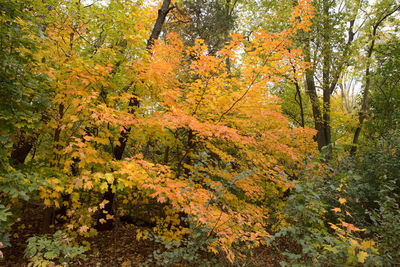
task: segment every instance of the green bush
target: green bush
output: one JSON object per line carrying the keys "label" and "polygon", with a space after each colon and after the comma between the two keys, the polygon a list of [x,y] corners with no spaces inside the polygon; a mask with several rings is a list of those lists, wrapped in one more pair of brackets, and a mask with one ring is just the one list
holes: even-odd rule
{"label": "green bush", "polygon": [[219,266],[217,256],[207,250],[208,245],[217,240],[207,234],[211,229],[204,227],[197,227],[195,223],[186,218],[185,221],[189,221],[189,230],[190,234],[188,234],[180,241],[167,241],[163,238],[155,236],[148,236],[154,241],[159,244],[161,244],[164,249],[157,249],[149,256],[147,261],[143,266],[154,266],[155,264],[158,266],[173,266],[176,264],[184,264],[188,265],[193,264],[197,266]]}
{"label": "green bush", "polygon": [[[292,246],[280,252],[286,257],[286,261],[280,263],[283,266],[356,266],[360,264],[367,266],[375,266],[380,264],[380,259],[375,248],[371,242],[360,237],[358,233],[362,231],[352,224],[347,222],[348,218],[346,214],[344,204],[345,198],[342,198],[342,185],[340,181],[344,176],[336,177],[332,174],[325,177],[309,177],[310,170],[306,170],[303,174],[299,176],[299,181],[294,181],[296,190],[289,196],[285,210],[287,221],[289,225],[281,229],[271,237],[267,238],[267,243],[271,245],[275,245],[277,239],[284,238],[291,241]],[[336,208],[337,213],[331,210]]]}
{"label": "green bush", "polygon": [[375,141],[371,141],[368,146],[361,150],[358,157],[352,160],[347,168],[354,174],[348,178],[346,189],[349,199],[351,199],[348,204],[355,221],[363,227],[368,229],[366,233],[374,238],[380,247],[380,253],[388,265],[395,264],[400,262],[400,252],[398,248],[400,247],[400,211],[399,207],[400,199],[400,131],[392,131],[382,138]]}
{"label": "green bush", "polygon": [[53,236],[49,237],[46,235],[42,237],[32,237],[28,239],[28,244],[25,250],[25,256],[29,261],[28,266],[55,266],[56,263],[67,266],[70,261],[74,259],[86,259],[84,252],[87,250],[83,247],[74,247],[71,243],[71,239],[69,239],[65,233],[61,231],[57,231]]}

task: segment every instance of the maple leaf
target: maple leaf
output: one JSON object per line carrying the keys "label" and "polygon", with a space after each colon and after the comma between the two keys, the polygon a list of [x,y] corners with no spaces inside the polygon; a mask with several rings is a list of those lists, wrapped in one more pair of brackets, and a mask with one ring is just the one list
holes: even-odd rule
{"label": "maple leaf", "polygon": [[87,181],[84,185],[84,189],[88,189],[89,190],[93,188],[93,183],[91,181]]}
{"label": "maple leaf", "polygon": [[357,259],[359,263],[364,263],[366,258],[370,255],[368,253],[364,251],[360,251],[357,256]]}
{"label": "maple leaf", "polygon": [[339,208],[333,208],[332,211],[337,212],[341,212],[341,209]]}
{"label": "maple leaf", "polygon": [[352,231],[358,231],[359,229],[352,224],[344,222],[342,222],[342,224],[346,229],[347,227],[347,231],[351,232]]}
{"label": "maple leaf", "polygon": [[81,233],[88,232],[86,231],[90,228],[88,226],[84,225],[80,227],[79,232]]}
{"label": "maple leaf", "polygon": [[161,196],[159,196],[157,200],[159,203],[165,203],[166,201],[165,197]]}
{"label": "maple leaf", "polygon": [[51,203],[50,199],[46,199],[45,198],[44,203],[46,206],[50,206],[51,204]]}
{"label": "maple leaf", "polygon": [[109,200],[104,199],[99,205],[100,209],[104,209],[105,205],[110,202],[109,201]]}
{"label": "maple leaf", "polygon": [[335,224],[329,223],[328,223],[332,229],[336,230],[339,229]]}

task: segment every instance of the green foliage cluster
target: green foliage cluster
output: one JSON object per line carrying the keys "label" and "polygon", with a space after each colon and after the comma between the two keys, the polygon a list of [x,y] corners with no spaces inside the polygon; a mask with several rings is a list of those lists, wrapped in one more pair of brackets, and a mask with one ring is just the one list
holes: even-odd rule
{"label": "green foliage cluster", "polygon": [[370,118],[366,125],[370,135],[386,136],[389,131],[400,128],[400,55],[400,38],[393,33],[386,42],[379,44],[376,50],[376,68],[372,75],[372,82],[374,89],[371,93],[370,102],[371,103]]}
{"label": "green foliage cluster", "polygon": [[59,230],[54,235],[50,237],[46,236],[38,237],[32,237],[27,240],[28,244],[25,250],[25,256],[30,262],[28,266],[36,267],[43,266],[56,266],[56,264],[61,264],[59,266],[66,266],[71,260],[86,259],[85,252],[87,248],[81,247],[76,247],[71,244],[71,239],[69,239],[65,233]]}
{"label": "green foliage cluster", "polygon": [[[399,252],[400,240],[400,191],[400,131],[389,131],[386,136],[375,140],[369,140],[368,145],[363,146],[356,157],[349,157],[331,162],[329,174],[323,177],[308,177],[307,172],[303,173],[296,185],[296,190],[289,196],[285,211],[288,217],[289,225],[281,229],[266,241],[273,245],[275,240],[284,237],[295,241],[298,245],[297,250],[289,249],[282,253],[287,256],[287,265],[292,266],[336,266],[340,264],[347,266],[355,266],[361,262],[366,266],[393,266],[400,262]],[[349,231],[344,227],[348,222],[357,227],[358,231]]]}
{"label": "green foliage cluster", "polygon": [[195,264],[198,266],[220,266],[218,257],[214,254],[208,251],[208,246],[212,244],[216,239],[209,235],[211,229],[204,227],[198,227],[188,219],[186,219],[189,223],[189,234],[184,237],[181,241],[168,241],[161,237],[153,236],[149,236],[150,239],[161,245],[166,249],[162,251],[158,249],[156,250],[149,256],[145,266],[155,264],[165,266],[174,266],[177,264],[190,265]]}
{"label": "green foliage cluster", "polygon": [[40,28],[35,17],[29,10],[32,9],[33,1],[12,1],[6,0],[1,2],[0,9],[0,106],[0,130],[3,136],[0,140],[0,144],[4,145],[5,134],[14,134],[18,130],[22,130],[31,129],[38,126],[39,120],[41,119],[38,115],[48,103],[45,92],[46,75],[37,75],[32,71],[35,61],[33,54],[38,50],[38,43],[37,39],[40,38]]}
{"label": "green foliage cluster", "polygon": [[12,224],[11,217],[12,213],[9,210],[11,209],[8,207],[3,206],[5,205],[0,204],[0,241],[2,245],[0,248],[2,248],[7,247],[11,245],[10,242],[9,237],[10,237],[9,233],[7,233],[10,228]]}
{"label": "green foliage cluster", "polygon": [[385,261],[389,264],[394,264],[400,262],[400,252],[398,248],[400,247],[400,211],[399,207],[400,199],[400,130],[389,131],[386,136],[370,142],[351,163],[347,167],[352,173],[348,178],[346,188],[346,192],[351,200],[349,205],[355,220],[364,228],[368,229],[366,233],[374,237],[380,247],[380,251]]}
{"label": "green foliage cluster", "polygon": [[[229,34],[234,28],[238,17],[234,8],[234,4],[229,1],[221,0],[208,1],[204,0],[183,0],[176,14],[178,23],[171,25],[169,30],[178,32],[182,36],[184,41],[189,45],[193,45],[197,39],[202,39],[208,45],[210,54],[214,54],[222,48],[229,39]],[[181,23],[182,19],[186,23]]]}
{"label": "green foliage cluster", "polygon": [[[346,266],[355,266],[362,262],[365,266],[375,266],[380,260],[376,250],[366,244],[357,232],[359,230],[351,231],[342,225],[347,225],[348,218],[344,211],[344,205],[339,204],[337,199],[344,195],[340,179],[347,176],[342,174],[339,178],[334,176],[309,177],[307,169],[296,182],[295,191],[289,196],[285,210],[288,219],[288,226],[282,228],[271,237],[267,239],[267,243],[272,245],[277,244],[275,241],[283,238],[294,241],[295,247],[289,247],[282,251],[282,254],[286,256],[286,261],[280,262],[284,266],[337,266],[338,264]],[[332,210],[340,205],[342,209],[337,213],[333,213]],[[344,199],[338,200],[344,202]]]}

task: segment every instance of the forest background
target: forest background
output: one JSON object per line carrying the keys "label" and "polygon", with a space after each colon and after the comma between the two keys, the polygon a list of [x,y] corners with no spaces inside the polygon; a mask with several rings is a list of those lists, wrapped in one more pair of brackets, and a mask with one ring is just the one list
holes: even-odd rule
{"label": "forest background", "polygon": [[[121,266],[186,266],[193,264],[204,266],[390,266],[400,263],[400,23],[399,19],[400,3],[396,0],[284,0],[182,0],[142,1],[138,0],[76,1],[0,0],[0,248],[1,264],[13,266]],[[146,246],[129,255],[124,247]]]}

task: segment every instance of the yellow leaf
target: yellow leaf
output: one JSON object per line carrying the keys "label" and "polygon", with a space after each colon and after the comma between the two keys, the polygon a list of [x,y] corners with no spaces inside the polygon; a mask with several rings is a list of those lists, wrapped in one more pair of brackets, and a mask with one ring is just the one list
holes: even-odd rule
{"label": "yellow leaf", "polygon": [[104,209],[105,205],[110,202],[108,201],[110,200],[103,200],[99,205],[100,209]]}
{"label": "yellow leaf", "polygon": [[362,247],[366,249],[367,248],[373,248],[375,243],[373,240],[368,240],[370,241],[363,241],[361,244]]}
{"label": "yellow leaf", "polygon": [[339,208],[333,208],[332,211],[337,212],[341,212],[341,209]]}
{"label": "yellow leaf", "polygon": [[360,263],[364,263],[366,258],[369,256],[368,253],[367,253],[364,251],[360,251],[357,256],[358,262]]}
{"label": "yellow leaf", "polygon": [[207,248],[215,254],[219,253],[218,252],[217,249],[213,246],[210,246]]}
{"label": "yellow leaf", "polygon": [[140,231],[138,231],[136,237],[137,241],[138,239],[139,241],[142,236],[142,232]]}
{"label": "yellow leaf", "polygon": [[60,180],[55,178],[51,179],[49,182],[52,184],[56,184],[60,183]]}
{"label": "yellow leaf", "polygon": [[54,187],[54,190],[57,192],[62,192],[63,191],[63,187],[57,185],[57,186]]}
{"label": "yellow leaf", "polygon": [[110,173],[106,173],[105,175],[105,179],[106,179],[108,183],[112,184],[114,180],[114,178],[112,174]]}
{"label": "yellow leaf", "polygon": [[355,240],[351,238],[349,238],[349,239],[352,244],[357,246],[358,244],[359,243]]}
{"label": "yellow leaf", "polygon": [[346,203],[346,199],[343,198],[339,198],[339,203],[342,204]]}
{"label": "yellow leaf", "polygon": [[84,186],[85,189],[89,189],[89,190],[93,188],[93,183],[91,181],[87,181]]}
{"label": "yellow leaf", "polygon": [[100,184],[100,190],[101,192],[105,192],[108,188],[108,183],[106,182],[104,182]]}

